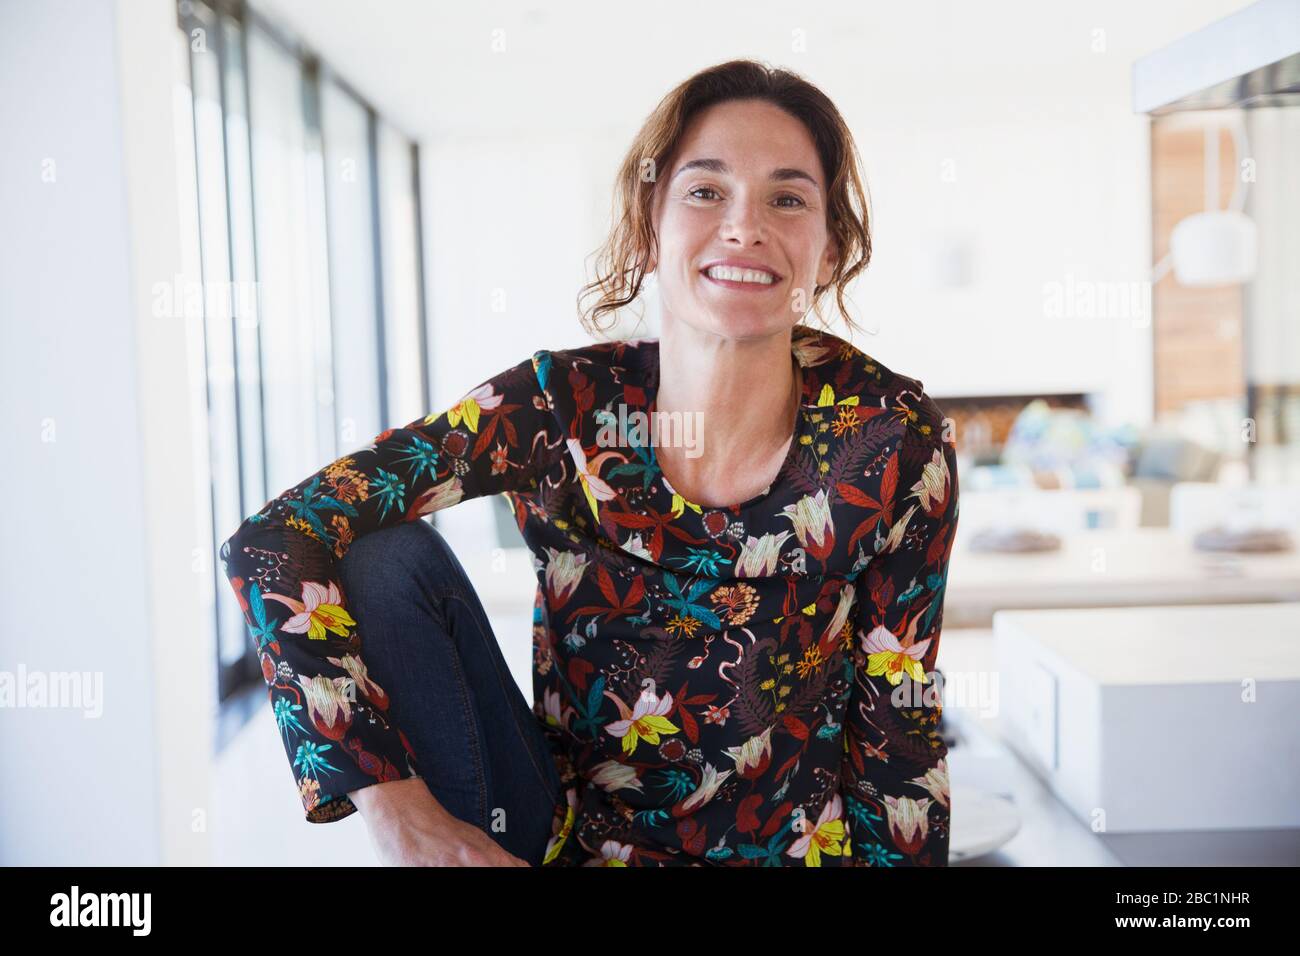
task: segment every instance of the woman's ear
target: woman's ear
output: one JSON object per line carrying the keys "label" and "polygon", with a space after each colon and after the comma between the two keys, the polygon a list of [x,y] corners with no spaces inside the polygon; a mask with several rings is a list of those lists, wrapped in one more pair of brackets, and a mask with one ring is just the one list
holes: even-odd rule
{"label": "woman's ear", "polygon": [[652,198],[652,203],[650,215],[650,228],[651,236],[650,247],[647,257],[646,274],[653,273],[657,267],[657,249],[659,229],[659,212],[657,203]]}
{"label": "woman's ear", "polygon": [[647,252],[645,273],[648,274],[653,273],[657,269],[658,249],[658,227],[656,219],[652,219],[651,226],[651,233],[649,247]]}
{"label": "woman's ear", "polygon": [[817,281],[818,286],[825,286],[829,284],[833,275],[838,259],[838,244],[833,236],[828,238],[827,245],[818,268]]}

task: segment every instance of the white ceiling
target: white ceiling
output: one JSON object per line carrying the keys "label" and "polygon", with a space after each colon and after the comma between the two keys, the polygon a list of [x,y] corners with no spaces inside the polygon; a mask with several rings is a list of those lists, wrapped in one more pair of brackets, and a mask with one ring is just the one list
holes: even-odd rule
{"label": "white ceiling", "polygon": [[1114,85],[1136,58],[1249,4],[1249,0],[1094,0],[1084,4],[1050,0],[855,2],[824,0],[721,2],[662,0],[651,5],[592,1],[440,3],[418,0],[252,0],[252,5],[313,48],[394,121],[425,142],[447,136],[537,134],[633,130],[670,87],[703,66],[737,56],[751,56],[793,69],[822,86],[851,119],[869,123],[870,110],[931,109],[940,101],[958,122],[963,104],[1052,99],[1075,108],[1097,91],[1111,107],[1128,99]]}

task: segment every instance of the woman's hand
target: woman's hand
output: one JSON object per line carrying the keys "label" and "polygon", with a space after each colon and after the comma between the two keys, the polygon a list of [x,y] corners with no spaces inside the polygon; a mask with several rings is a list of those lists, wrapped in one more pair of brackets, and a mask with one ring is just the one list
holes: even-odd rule
{"label": "woman's hand", "polygon": [[433,796],[421,778],[411,777],[372,785],[349,793],[365,820],[371,839],[381,863],[387,866],[531,866],[528,862],[517,857],[502,848],[482,830],[451,815]]}

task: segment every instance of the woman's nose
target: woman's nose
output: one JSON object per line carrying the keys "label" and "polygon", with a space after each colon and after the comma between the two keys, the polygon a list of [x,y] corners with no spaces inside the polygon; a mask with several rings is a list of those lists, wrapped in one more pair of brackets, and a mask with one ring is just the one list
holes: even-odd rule
{"label": "woman's nose", "polygon": [[739,198],[729,203],[726,209],[721,229],[723,239],[736,238],[746,245],[755,240],[765,238],[766,225],[764,217],[764,208],[758,200]]}

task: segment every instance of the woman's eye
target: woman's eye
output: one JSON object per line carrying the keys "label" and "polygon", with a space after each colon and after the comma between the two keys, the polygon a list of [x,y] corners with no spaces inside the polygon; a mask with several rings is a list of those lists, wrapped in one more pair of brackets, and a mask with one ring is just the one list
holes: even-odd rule
{"label": "woman's eye", "polygon": [[[687,195],[692,198],[705,199],[719,198],[719,194],[714,187],[700,186],[688,190]],[[787,199],[792,202],[780,208],[798,208],[806,205],[805,201],[800,197],[791,193],[778,197],[777,202],[781,203]],[[710,195],[700,195],[702,193]]]}

